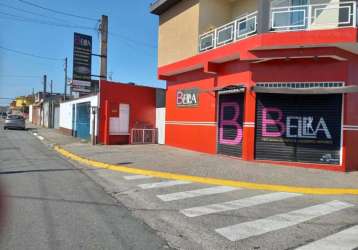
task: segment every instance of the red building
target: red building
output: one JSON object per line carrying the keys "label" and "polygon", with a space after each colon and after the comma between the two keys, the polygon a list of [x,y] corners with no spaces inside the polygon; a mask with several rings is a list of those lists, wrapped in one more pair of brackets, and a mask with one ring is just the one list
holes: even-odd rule
{"label": "red building", "polygon": [[131,141],[131,132],[133,128],[142,129],[156,129],[158,126],[158,120],[156,116],[156,110],[165,104],[159,104],[164,102],[164,90],[150,87],[134,85],[135,84],[122,84],[101,80],[100,85],[99,101],[100,105],[99,120],[99,133],[98,138],[100,143],[107,144],[129,144]]}
{"label": "red building", "polygon": [[156,88],[137,85],[130,83],[126,84],[101,80],[99,93],[86,96],[60,103],[60,113],[59,126],[60,130],[66,134],[81,138],[89,141],[95,133],[98,143],[109,145],[116,144],[143,143],[164,143],[164,125],[165,99],[165,90]]}
{"label": "red building", "polygon": [[[166,144],[182,148],[213,154],[221,154],[249,160],[338,171],[358,171],[358,108],[358,57],[357,6],[356,1],[307,1],[248,0],[226,1],[189,0],[177,1],[164,0],[153,3],[150,11],[160,17],[159,36],[159,78],[167,81],[166,128]],[[186,25],[194,26],[190,30]]]}

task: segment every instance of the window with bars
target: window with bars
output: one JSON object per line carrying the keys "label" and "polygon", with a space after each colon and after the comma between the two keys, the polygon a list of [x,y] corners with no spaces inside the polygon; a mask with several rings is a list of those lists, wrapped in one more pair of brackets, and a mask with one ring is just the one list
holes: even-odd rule
{"label": "window with bars", "polygon": [[258,83],[255,85],[259,87],[278,88],[298,88],[302,89],[307,88],[332,88],[343,87],[344,85],[344,83],[340,82],[303,82],[287,83],[279,82],[277,83],[269,82],[267,83]]}

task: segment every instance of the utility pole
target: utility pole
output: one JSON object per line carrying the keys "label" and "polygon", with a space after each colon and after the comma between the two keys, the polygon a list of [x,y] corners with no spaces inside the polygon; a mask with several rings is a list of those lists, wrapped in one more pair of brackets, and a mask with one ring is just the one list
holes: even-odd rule
{"label": "utility pole", "polygon": [[67,94],[67,80],[68,82],[67,75],[68,59],[66,56],[65,61],[64,70],[65,74],[64,79],[65,83],[64,81],[64,100],[66,100]]}
{"label": "utility pole", "polygon": [[50,83],[50,91],[52,97],[53,91],[53,80],[51,80]]}
{"label": "utility pole", "polygon": [[47,76],[46,73],[43,77],[43,87],[44,97],[46,95],[47,89]]}
{"label": "utility pole", "polygon": [[101,44],[100,47],[100,57],[101,55],[100,62],[100,79],[105,80],[107,79],[107,56],[108,32],[108,16],[104,15],[101,16],[100,31]]}

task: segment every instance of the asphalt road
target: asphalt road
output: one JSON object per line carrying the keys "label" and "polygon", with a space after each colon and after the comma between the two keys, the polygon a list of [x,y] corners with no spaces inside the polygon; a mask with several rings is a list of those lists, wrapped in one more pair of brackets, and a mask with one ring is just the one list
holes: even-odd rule
{"label": "asphalt road", "polygon": [[47,147],[27,131],[4,131],[0,122],[0,177],[2,196],[5,206],[5,213],[2,209],[3,218],[0,236],[0,249],[133,249],[168,249],[166,242],[158,236],[157,232],[138,219],[134,217],[130,211],[109,195],[95,182],[87,175]]}
{"label": "asphalt road", "polygon": [[[1,235],[0,249],[162,249],[171,247],[181,249],[196,250],[205,249],[209,250],[234,249],[314,250],[318,249],[333,250],[358,250],[358,196],[322,196],[243,189],[186,182],[136,175],[131,175],[106,169],[96,169],[60,158],[57,154],[48,147],[51,141],[47,139],[48,135],[40,128],[36,134],[22,131],[0,131],[0,175],[4,196],[8,209]],[[112,152],[106,150],[107,157],[111,157]]]}
{"label": "asphalt road", "polygon": [[116,197],[120,201],[134,211],[152,227],[163,234],[172,247],[183,249],[194,249],[219,250],[223,249],[266,250],[290,250],[294,249],[303,250],[358,250],[358,196],[324,196],[242,189],[234,189],[223,186],[213,186],[196,183],[191,183],[132,175],[103,169],[88,170],[90,175]]}

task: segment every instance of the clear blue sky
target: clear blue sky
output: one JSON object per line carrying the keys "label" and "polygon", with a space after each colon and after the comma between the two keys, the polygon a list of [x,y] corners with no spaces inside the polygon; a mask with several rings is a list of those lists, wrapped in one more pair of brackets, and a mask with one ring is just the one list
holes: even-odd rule
{"label": "clear blue sky", "polygon": [[[99,19],[102,14],[109,15],[109,32],[114,34],[109,34],[108,65],[108,73],[112,72],[113,81],[132,82],[152,86],[164,87],[164,83],[156,79],[157,66],[157,32],[158,18],[149,13],[149,5],[154,0],[133,0],[129,1],[119,0],[108,0],[104,1],[94,0],[63,0],[59,1],[47,0],[27,0],[25,1],[49,8],[77,15]],[[58,58],[69,58],[69,78],[72,74],[73,32],[79,32],[93,36],[93,53],[99,53],[99,36],[95,30],[75,28],[67,28],[20,21],[19,16],[28,20],[37,20],[68,25],[78,25],[96,28],[96,21],[85,20],[57,14],[26,4],[20,0],[0,0],[0,46],[45,57]],[[0,48],[0,97],[13,97],[21,95],[31,94],[33,88],[37,91],[42,90],[42,75],[46,72],[49,80],[53,79],[55,91],[63,92],[64,81],[63,60],[43,60],[6,51]],[[93,57],[92,74],[98,74],[99,65],[97,57]],[[4,5],[40,14],[35,15],[10,8]],[[8,100],[0,100],[0,105],[9,104]]]}

